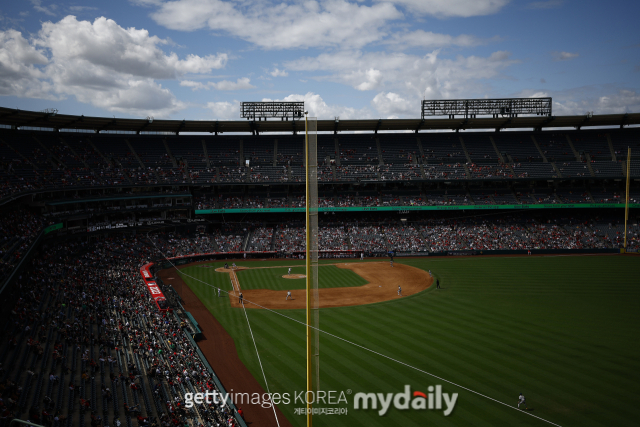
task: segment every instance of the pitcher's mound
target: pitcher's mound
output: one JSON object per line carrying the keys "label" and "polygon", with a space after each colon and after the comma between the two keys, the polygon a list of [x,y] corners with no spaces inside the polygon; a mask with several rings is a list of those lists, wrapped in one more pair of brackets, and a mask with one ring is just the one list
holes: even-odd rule
{"label": "pitcher's mound", "polygon": [[306,277],[306,275],[302,274],[292,274],[288,275],[283,275],[282,277],[286,279],[301,279]]}

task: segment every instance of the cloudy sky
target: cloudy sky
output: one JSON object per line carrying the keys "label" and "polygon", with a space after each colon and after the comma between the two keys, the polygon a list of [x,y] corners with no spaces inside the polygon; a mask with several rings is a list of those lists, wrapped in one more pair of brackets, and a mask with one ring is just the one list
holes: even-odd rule
{"label": "cloudy sky", "polygon": [[511,0],[171,0],[54,1],[48,0],[26,0],[0,3],[0,106],[33,110],[56,108],[62,113],[100,116],[205,119],[239,119],[239,101],[304,100],[311,114],[321,118],[419,118],[420,100],[497,97],[552,96],[556,115],[566,114],[640,112],[640,32],[637,22],[640,10],[638,1],[556,0],[529,1]]}

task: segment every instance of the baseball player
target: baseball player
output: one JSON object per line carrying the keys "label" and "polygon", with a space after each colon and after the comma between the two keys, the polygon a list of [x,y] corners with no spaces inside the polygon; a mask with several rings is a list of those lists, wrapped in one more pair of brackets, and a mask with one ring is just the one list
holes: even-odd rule
{"label": "baseball player", "polygon": [[220,287],[219,289],[218,287],[218,297],[220,297],[221,291]]}
{"label": "baseball player", "polygon": [[241,291],[239,294],[239,302],[242,306],[243,300],[243,295]]}
{"label": "baseball player", "polygon": [[291,291],[288,291],[287,293],[286,300],[290,299],[289,298],[293,299],[291,293]]}
{"label": "baseball player", "polygon": [[441,289],[439,283],[439,279],[437,279],[436,282],[436,289]]}
{"label": "baseball player", "polygon": [[236,269],[236,264],[235,263],[236,262],[232,263],[232,269]]}
{"label": "baseball player", "polygon": [[521,404],[524,405],[526,410],[528,410],[528,408],[526,404],[526,400],[524,395],[521,392],[518,398],[518,407],[519,409]]}
{"label": "baseball player", "polygon": [[291,275],[291,268],[288,268],[288,275]]}
{"label": "baseball player", "polygon": [[390,266],[393,267],[393,260],[391,257],[390,262]]}
{"label": "baseball player", "polygon": [[361,254],[361,258],[360,256],[361,260],[362,262],[364,258],[364,254],[362,251]]}
{"label": "baseball player", "polygon": [[398,286],[398,289],[397,294],[400,296],[402,296],[401,291],[401,286]]}

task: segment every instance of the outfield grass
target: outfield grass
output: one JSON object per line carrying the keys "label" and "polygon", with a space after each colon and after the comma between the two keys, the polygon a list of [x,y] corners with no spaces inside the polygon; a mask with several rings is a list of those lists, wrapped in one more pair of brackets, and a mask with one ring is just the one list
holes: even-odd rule
{"label": "outfield grass", "polygon": [[[524,392],[532,414],[563,426],[636,426],[639,415],[638,334],[640,330],[640,258],[616,256],[566,257],[402,259],[396,261],[434,272],[440,280],[442,290],[430,289],[407,298],[364,306],[321,309],[320,322],[323,330],[513,406],[519,393]],[[431,385],[442,384],[445,392],[459,394],[456,410],[446,418],[441,411],[402,411],[391,409],[384,418],[373,411],[353,411],[353,395],[348,395],[348,415],[316,416],[313,421],[316,426],[389,426],[393,425],[494,426],[540,426],[549,424],[329,336],[321,334],[321,389],[392,393],[400,392],[406,383],[423,392]],[[305,386],[305,328],[298,323],[265,310],[247,310],[271,392],[303,391]],[[187,283],[234,338],[241,358],[261,384],[262,376],[244,315],[239,309],[230,309],[228,298],[217,298],[213,288],[185,277]],[[228,275],[204,268],[192,267],[184,271],[212,285],[232,290]],[[301,403],[279,406],[294,426],[303,426],[305,419],[292,413]],[[300,321],[304,319],[303,310],[285,310],[280,313]],[[261,279],[239,276],[241,285],[256,287]]]}

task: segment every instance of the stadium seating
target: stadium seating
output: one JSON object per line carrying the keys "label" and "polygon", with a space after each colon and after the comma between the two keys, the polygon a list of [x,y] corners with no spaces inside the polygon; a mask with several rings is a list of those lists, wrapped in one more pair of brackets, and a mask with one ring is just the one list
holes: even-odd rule
{"label": "stadium seating", "polygon": [[[21,279],[20,298],[10,315],[9,328],[0,341],[3,367],[0,371],[2,394],[2,424],[15,416],[47,426],[100,426],[138,425],[142,426],[199,425],[214,426],[228,423],[232,415],[226,406],[211,404],[185,409],[183,399],[186,392],[212,391],[217,389],[213,374],[199,357],[190,334],[193,328],[188,317],[182,311],[159,313],[137,268],[156,251],[151,242],[115,235],[96,243],[68,243],[55,244],[44,250],[33,263],[28,276]],[[155,238],[164,252],[175,244],[180,252],[201,250],[193,241],[169,235]],[[168,287],[164,294],[175,307],[178,303]]]}
{"label": "stadium seating", "polygon": [[[300,183],[304,181],[304,137],[291,135],[261,136],[204,136],[87,134],[0,130],[0,156],[2,160],[0,195],[7,197],[30,191],[66,188],[87,188],[103,186],[202,185],[252,183]],[[626,146],[633,147],[631,174],[634,178],[640,176],[640,147],[637,142],[640,131],[630,128],[601,130],[533,132],[466,132],[458,134],[388,134],[318,135],[318,178],[320,182],[384,182],[450,180],[591,179],[624,178],[626,171]],[[246,167],[244,160],[250,160],[250,167]]]}

